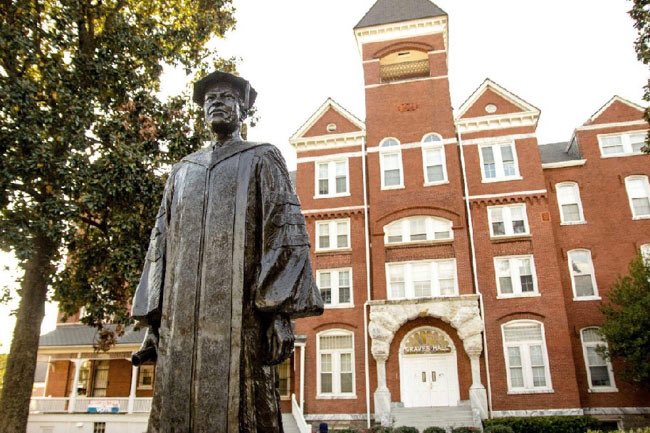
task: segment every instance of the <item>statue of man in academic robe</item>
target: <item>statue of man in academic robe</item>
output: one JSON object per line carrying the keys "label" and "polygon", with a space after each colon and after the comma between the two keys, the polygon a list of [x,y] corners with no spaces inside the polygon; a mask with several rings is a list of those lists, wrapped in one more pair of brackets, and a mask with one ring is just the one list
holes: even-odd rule
{"label": "statue of man in academic robe", "polygon": [[274,366],[289,357],[293,349],[292,318],[322,314],[323,302],[313,279],[309,255],[309,241],[304,219],[283,158],[275,146],[243,141],[240,135],[240,125],[255,101],[256,92],[245,79],[223,72],[213,72],[195,83],[193,100],[204,108],[205,119],[216,139],[210,145],[184,158],[172,168],[153,230],[142,276],[134,298],[131,315],[149,328],[141,352],[157,352],[156,377],[148,433],[282,433],[281,415]]}

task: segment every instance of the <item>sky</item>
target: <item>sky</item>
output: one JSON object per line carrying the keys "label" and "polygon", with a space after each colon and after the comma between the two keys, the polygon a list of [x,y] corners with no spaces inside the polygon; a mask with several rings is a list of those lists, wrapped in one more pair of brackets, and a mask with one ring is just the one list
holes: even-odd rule
{"label": "sky", "polygon": [[[449,75],[452,103],[456,110],[487,77],[542,110],[537,135],[540,144],[569,140],[575,127],[582,124],[615,94],[637,103],[642,103],[642,88],[648,81],[648,68],[637,60],[633,45],[636,33],[627,12],[631,6],[631,0],[435,0],[436,4],[449,14]],[[295,169],[295,153],[288,142],[290,136],[330,97],[361,119],[365,119],[364,92],[361,58],[352,29],[376,0],[235,0],[237,26],[224,39],[213,42],[223,55],[242,58],[238,68],[240,75],[248,79],[259,94],[256,104],[260,118],[258,125],[249,131],[249,140],[273,143],[280,148],[290,169]],[[191,84],[182,71],[166,69],[162,95],[178,94]],[[12,285],[19,275],[10,254],[0,255],[0,285]],[[8,351],[13,324],[4,322],[0,330],[0,353]],[[51,330],[55,322],[55,306],[49,306],[43,330]],[[7,318],[12,307],[0,306],[0,318]]]}

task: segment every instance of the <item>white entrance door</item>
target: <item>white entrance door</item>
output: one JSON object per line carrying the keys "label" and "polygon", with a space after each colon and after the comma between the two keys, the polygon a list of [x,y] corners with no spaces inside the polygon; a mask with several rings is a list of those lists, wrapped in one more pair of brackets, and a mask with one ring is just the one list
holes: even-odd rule
{"label": "white entrance door", "polygon": [[454,357],[451,353],[442,355],[408,355],[402,357],[402,375],[401,379],[402,401],[406,407],[447,406],[456,405],[457,401],[454,384],[455,372]]}

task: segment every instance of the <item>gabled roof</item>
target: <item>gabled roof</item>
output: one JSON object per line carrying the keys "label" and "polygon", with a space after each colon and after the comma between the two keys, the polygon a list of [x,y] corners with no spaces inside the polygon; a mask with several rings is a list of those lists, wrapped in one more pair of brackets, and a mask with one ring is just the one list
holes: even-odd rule
{"label": "gabled roof", "polygon": [[642,113],[645,111],[645,108],[628,100],[617,95],[614,95],[611,99],[595,112],[584,124],[585,125],[596,123],[602,123],[598,122],[599,118],[605,114],[613,105],[619,104],[623,104],[626,108],[630,109],[630,112],[638,111]]}
{"label": "gabled roof", "polygon": [[448,15],[443,10],[429,0],[378,0],[368,11],[362,19],[357,24],[354,29],[413,20]]}
{"label": "gabled roof", "polygon": [[[474,105],[481,97],[488,92],[492,92],[509,103],[515,106],[523,113],[540,114],[540,110],[531,104],[525,101],[513,93],[504,88],[488,78],[486,78],[482,84],[474,91],[466,101],[462,104],[456,117],[457,119],[461,119]],[[493,115],[499,115],[498,109]],[[489,113],[484,113],[485,116],[490,115]],[[476,116],[468,116],[471,117],[478,117]]]}
{"label": "gabled roof", "polygon": [[346,121],[352,124],[352,126],[360,131],[365,131],[365,126],[363,122],[331,98],[328,98],[290,138],[290,142],[292,142],[304,138],[309,131],[321,118],[326,113],[330,110],[332,110],[340,116]]}

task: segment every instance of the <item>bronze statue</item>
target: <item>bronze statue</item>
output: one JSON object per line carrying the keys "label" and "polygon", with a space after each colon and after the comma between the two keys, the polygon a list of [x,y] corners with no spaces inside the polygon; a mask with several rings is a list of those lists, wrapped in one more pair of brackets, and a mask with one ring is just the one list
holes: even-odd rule
{"label": "bronze statue", "polygon": [[132,316],[149,327],[137,362],[157,354],[155,387],[148,433],[282,433],[281,415],[273,365],[289,357],[293,349],[294,338],[290,319],[322,314],[323,302],[313,279],[309,255],[309,241],[303,217],[282,156],[274,145],[243,141],[240,135],[240,125],[255,101],[256,92],[245,79],[223,72],[213,72],[194,84],[193,101],[204,107],[205,119],[216,137],[212,144],[184,158],[172,168],[153,230],[142,276],[134,298]]}

